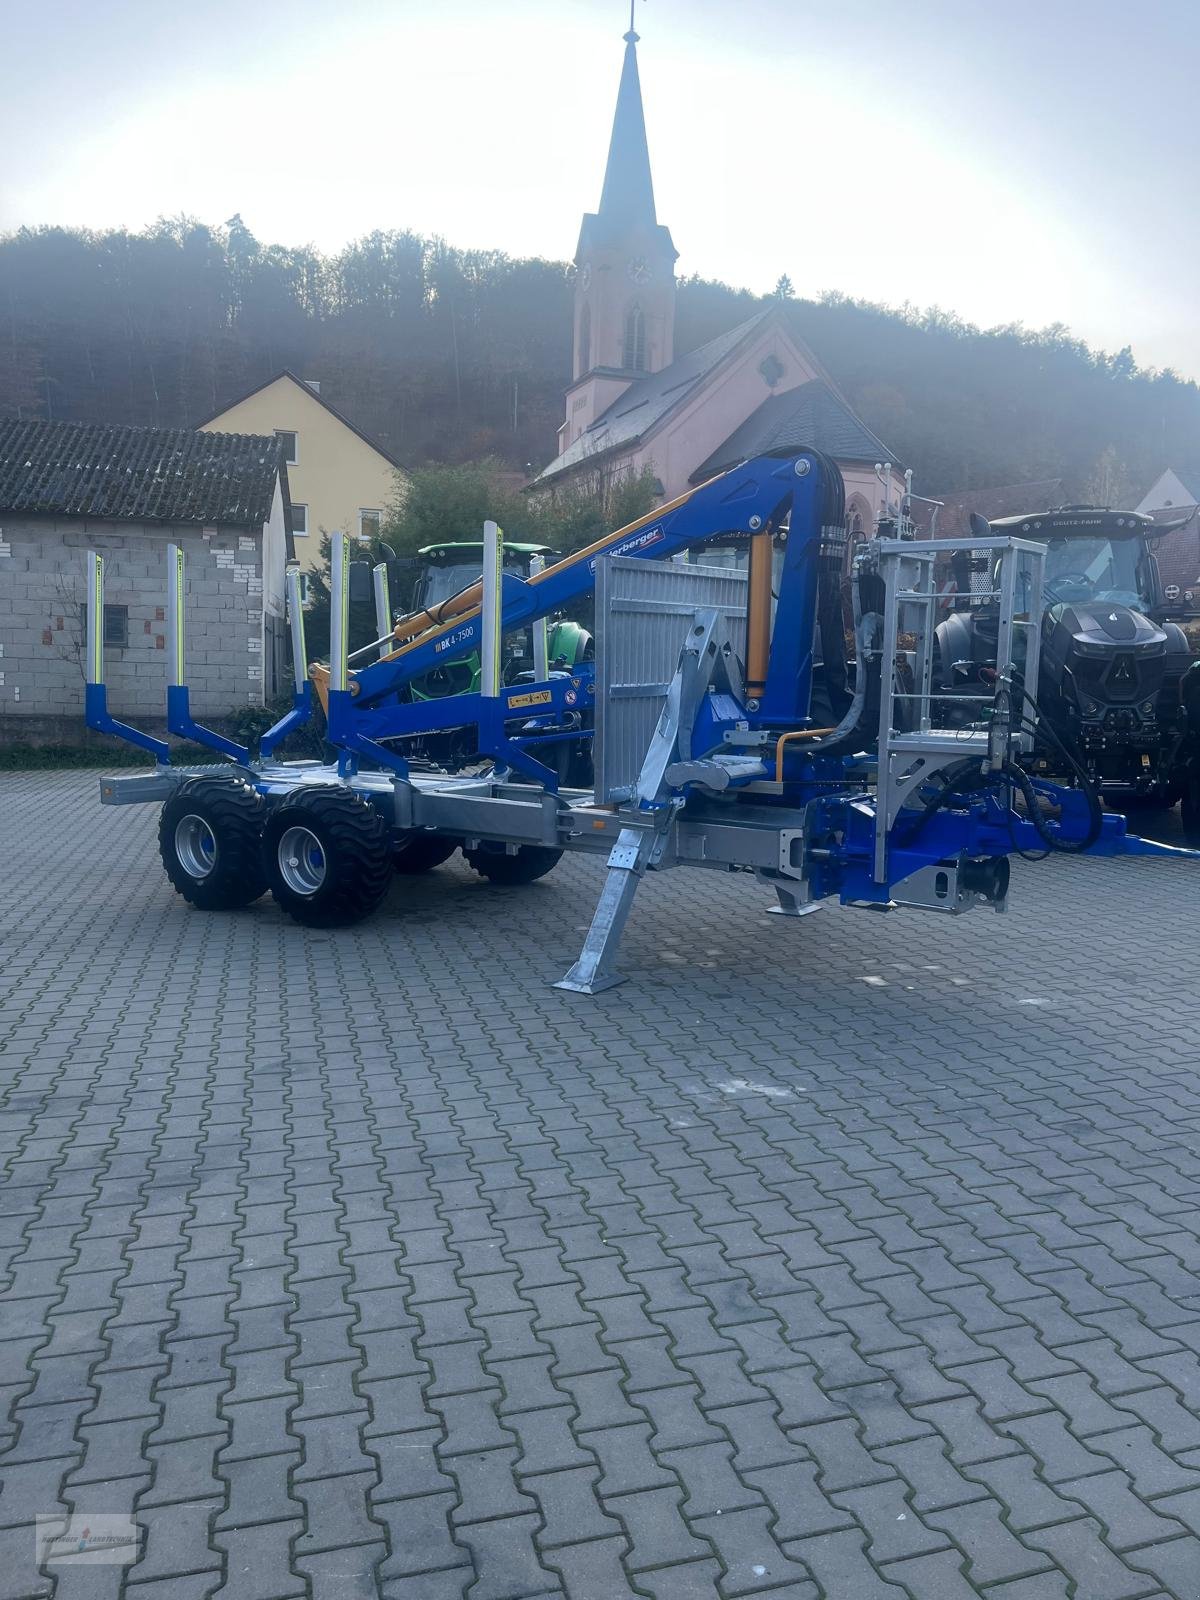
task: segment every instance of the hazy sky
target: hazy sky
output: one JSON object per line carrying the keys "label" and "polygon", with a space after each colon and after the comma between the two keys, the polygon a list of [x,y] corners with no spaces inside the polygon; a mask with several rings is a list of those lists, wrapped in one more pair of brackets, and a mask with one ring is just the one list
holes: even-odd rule
{"label": "hazy sky", "polygon": [[[1188,0],[649,0],[638,6],[639,53],[658,208],[681,253],[678,268],[764,291],[785,271],[801,295],[832,289],[893,303],[937,304],[980,323],[1062,321],[1091,342],[1200,377],[1200,2]],[[261,240],[334,248],[375,228],[439,233],[455,244],[564,258],[573,253],[581,211],[597,205],[628,17],[627,0],[206,0],[0,0],[5,92],[0,99],[0,231],[28,223],[142,226],[159,214],[189,213],[218,224],[238,210]]]}

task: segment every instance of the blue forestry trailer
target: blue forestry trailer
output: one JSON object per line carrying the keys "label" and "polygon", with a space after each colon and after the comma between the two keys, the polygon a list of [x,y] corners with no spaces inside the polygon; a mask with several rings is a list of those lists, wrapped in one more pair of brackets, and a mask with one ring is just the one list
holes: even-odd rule
{"label": "blue forestry trailer", "polygon": [[[774,889],[777,915],[801,918],[830,898],[876,911],[912,907],[956,915],[981,904],[1006,910],[1011,854],[1192,854],[1130,835],[1123,816],[1105,812],[1085,773],[1070,785],[1039,779],[1026,760],[1035,743],[1044,546],[1015,536],[972,538],[989,563],[997,616],[996,666],[965,719],[960,697],[948,713],[933,681],[938,602],[933,566],[945,543],[869,540],[855,562],[853,680],[822,727],[813,722],[819,616],[825,623],[824,673],[844,652],[839,586],[845,542],[844,487],[836,464],[813,449],[791,448],[749,459],[593,545],[523,578],[505,569],[501,530],[485,524],[483,577],[435,607],[393,620],[385,565],[373,572],[379,639],[352,655],[347,648],[351,569],[345,536],[333,538],[330,663],[307,668],[298,572],[287,577],[295,676],[294,706],[250,751],[193,720],[185,678],[183,555],[169,553],[167,730],[213,749],[217,766],[172,766],[168,746],[109,715],[97,619],[103,616],[103,560],[89,555],[87,724],[153,751],[156,771],[101,779],[104,804],[160,803],[159,849],[169,880],[187,902],[204,910],[244,907],[267,891],[301,924],[326,927],[355,923],[379,906],[396,872],[425,872],[461,850],[469,866],[496,884],[528,884],[550,872],[567,850],[604,855],[608,869],[583,950],[558,987],[593,994],[619,981],[615,955],[640,880],[681,866],[750,873]],[[594,591],[596,660],[548,666],[545,620]],[[406,752],[433,732],[466,728],[485,761],[469,772],[444,772]],[[413,684],[438,665],[479,654],[479,691],[431,700],[413,693]],[[312,716],[321,701],[335,762],[276,760],[278,745]],[[593,743],[593,788],[567,788],[549,758],[558,740]],[[532,670],[503,682],[504,635],[533,630]],[[704,564],[704,545],[748,547],[746,571]]]}

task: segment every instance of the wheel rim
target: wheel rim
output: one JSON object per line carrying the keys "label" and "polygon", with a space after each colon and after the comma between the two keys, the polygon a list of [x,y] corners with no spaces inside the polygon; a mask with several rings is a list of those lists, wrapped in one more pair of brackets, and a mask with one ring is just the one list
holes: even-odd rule
{"label": "wheel rim", "polygon": [[319,890],[325,881],[327,867],[325,853],[317,836],[306,827],[295,825],[286,829],[280,838],[277,851],[278,864],[281,877],[289,889],[302,896],[311,896]]}
{"label": "wheel rim", "polygon": [[195,814],[188,814],[182,818],[176,826],[174,842],[176,855],[185,872],[195,880],[203,880],[211,874],[216,864],[217,852],[216,840],[211,827],[203,817]]}

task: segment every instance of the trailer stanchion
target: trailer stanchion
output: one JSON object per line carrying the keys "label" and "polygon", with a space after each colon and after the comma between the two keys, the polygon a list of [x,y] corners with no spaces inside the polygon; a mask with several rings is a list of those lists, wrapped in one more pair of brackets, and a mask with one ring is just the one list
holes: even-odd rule
{"label": "trailer stanchion", "polygon": [[191,716],[189,690],[185,682],[184,610],[185,604],[185,554],[181,546],[170,544],[168,548],[168,595],[167,618],[168,648],[167,727],[169,732],[207,747],[244,766],[249,764],[250,754],[247,748],[196,722]]}
{"label": "trailer stanchion", "polygon": [[[545,682],[549,675],[548,654],[548,619],[543,615],[533,621],[533,665],[534,681],[538,683]],[[535,577],[545,569],[545,560],[543,556],[536,554],[531,557],[529,564],[529,578]]]}
{"label": "trailer stanchion", "polygon": [[349,747],[351,709],[348,703],[350,698],[348,687],[349,567],[347,556],[348,536],[342,531],[335,531],[331,538],[330,561],[330,647],[328,709],[327,713],[329,738],[338,748],[338,772],[343,778],[353,772],[355,765],[354,756]]}
{"label": "trailer stanchion", "polygon": [[373,568],[373,584],[377,629],[379,636],[379,656],[382,660],[390,654],[392,647],[391,631],[393,624],[391,612],[387,563],[382,561]]}
{"label": "trailer stanchion", "polygon": [[484,553],[482,579],[482,621],[480,693],[486,699],[495,699],[500,692],[502,628],[501,618],[503,558],[503,538],[501,530],[494,521],[488,520],[484,522]]}
{"label": "trailer stanchion", "polygon": [[152,753],[160,765],[169,765],[170,753],[168,744],[113,718],[108,711],[103,652],[104,600],[104,559],[98,552],[88,551],[87,558],[86,667],[85,690],[85,721],[87,726],[97,731],[118,737]]}
{"label": "trailer stanchion", "polygon": [[291,635],[294,691],[293,706],[280,720],[264,733],[260,741],[260,755],[268,758],[288,735],[306,724],[312,716],[313,686],[308,678],[301,574],[298,566],[289,566],[285,580],[288,619]]}

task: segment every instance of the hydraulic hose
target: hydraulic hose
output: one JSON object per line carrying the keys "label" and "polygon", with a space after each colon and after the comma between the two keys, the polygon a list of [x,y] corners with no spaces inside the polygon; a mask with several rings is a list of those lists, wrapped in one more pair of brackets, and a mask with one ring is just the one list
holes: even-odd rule
{"label": "hydraulic hose", "polygon": [[1006,769],[1011,768],[1029,809],[1031,821],[1047,848],[1063,853],[1079,853],[1092,847],[1099,838],[1103,824],[1103,807],[1095,785],[1074,752],[1047,720],[1041,718],[1035,701],[1022,684],[1018,685],[1023,699],[1032,710],[1035,725],[1040,727],[1074,771],[1087,802],[1089,814],[1089,828],[1082,841],[1068,841],[1049,832],[1036,801],[1031,803],[1030,795],[1036,797],[1036,791],[1028,774],[1015,762],[1006,763]]}

